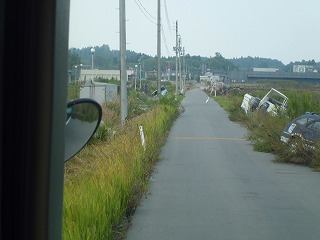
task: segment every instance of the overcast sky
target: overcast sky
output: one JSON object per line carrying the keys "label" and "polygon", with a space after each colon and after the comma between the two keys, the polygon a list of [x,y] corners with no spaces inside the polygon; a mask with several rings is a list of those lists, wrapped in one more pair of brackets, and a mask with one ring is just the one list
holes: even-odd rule
{"label": "overcast sky", "polygon": [[[182,46],[185,47],[186,54],[210,57],[215,56],[215,52],[220,52],[224,58],[237,58],[250,56],[277,59],[288,65],[289,61],[314,60],[320,63],[320,0],[310,0],[306,1],[296,0],[174,0],[161,0],[162,46],[162,56],[175,56],[173,49],[175,45],[175,22],[178,21],[178,31],[182,39]],[[69,34],[69,46],[78,48],[107,45],[113,50],[119,50],[119,0],[71,0]],[[144,53],[153,56],[157,54],[157,0],[126,0],[126,10],[127,50]]]}

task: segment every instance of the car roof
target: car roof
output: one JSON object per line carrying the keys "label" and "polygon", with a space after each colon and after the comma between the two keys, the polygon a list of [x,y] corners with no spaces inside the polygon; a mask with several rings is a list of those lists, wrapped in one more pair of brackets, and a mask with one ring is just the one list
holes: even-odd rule
{"label": "car roof", "polygon": [[304,118],[304,117],[313,118],[319,120],[320,120],[320,116],[316,113],[312,112],[306,112],[305,114],[298,117],[297,119]]}

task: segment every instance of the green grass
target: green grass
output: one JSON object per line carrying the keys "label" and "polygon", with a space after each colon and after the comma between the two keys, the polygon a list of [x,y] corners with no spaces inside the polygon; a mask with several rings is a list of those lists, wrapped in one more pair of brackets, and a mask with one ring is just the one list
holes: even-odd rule
{"label": "green grass", "polygon": [[218,103],[221,107],[226,108],[232,103],[231,99],[228,98],[224,96],[217,96],[213,98],[218,102]]}
{"label": "green grass", "polygon": [[241,106],[243,95],[239,93],[230,93],[230,94],[223,96],[218,96],[213,98],[219,103],[219,105],[229,112],[229,119],[236,122],[245,123],[248,117],[242,110],[240,106]]}
{"label": "green grass", "polygon": [[[146,112],[129,119],[124,127],[115,124],[119,111],[117,102],[104,105],[104,121],[111,117],[114,119],[106,124],[116,132],[115,136],[95,139],[78,154],[66,164],[65,171],[64,200],[63,225],[63,239],[96,239],[119,239],[123,238],[131,216],[139,202],[142,195],[147,190],[149,177],[156,163],[159,159],[160,149],[164,143],[171,126],[178,115],[179,102],[174,100],[172,96],[161,98],[161,102]],[[142,148],[139,126],[143,126],[146,142],[146,149]]]}
{"label": "green grass", "polygon": [[73,84],[69,84],[68,87],[68,98],[69,102],[71,100],[78,99],[80,96],[80,85],[76,83],[71,83]]}
{"label": "green grass", "polygon": [[288,105],[288,109],[287,113],[290,118],[293,119],[307,112],[315,112],[320,113],[320,95],[318,92],[300,91],[289,91],[286,93],[289,99]]}

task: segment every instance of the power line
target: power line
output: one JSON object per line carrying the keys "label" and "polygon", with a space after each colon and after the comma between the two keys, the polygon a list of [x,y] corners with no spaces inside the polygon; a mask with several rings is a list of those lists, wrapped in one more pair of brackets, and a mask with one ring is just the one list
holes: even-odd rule
{"label": "power line", "polygon": [[140,1],[141,0],[137,0],[141,6],[150,17],[156,20],[157,18],[151,15],[146,9]]}
{"label": "power line", "polygon": [[[151,19],[151,18],[156,19],[158,18],[153,17],[146,9],[140,1],[141,0],[135,0],[136,5],[138,6],[140,10],[147,19],[152,23],[156,25],[158,24]],[[168,56],[170,56],[170,54],[166,39],[164,31],[162,24],[161,26],[162,36],[163,40],[166,50]],[[166,19],[167,19],[169,30],[171,28],[169,20],[167,8],[166,1],[164,0],[165,4]],[[169,32],[172,37],[172,34],[170,30]]]}
{"label": "power line", "polygon": [[164,4],[166,16],[166,19],[168,24],[169,32],[171,36],[172,37],[173,37],[172,33],[172,29],[169,19],[169,15],[168,14],[166,0],[164,0]]}
{"label": "power line", "polygon": [[161,26],[162,34],[163,39],[165,47],[166,47],[166,51],[169,58],[170,56],[169,49],[167,43],[164,31],[163,26]]}
{"label": "power line", "polygon": [[[135,0],[135,2],[139,8],[140,10],[147,19],[152,23],[156,25],[158,24],[151,19],[150,18],[150,17],[154,19],[158,19],[154,17],[145,9],[145,8],[141,3],[139,0]],[[146,15],[148,14],[149,16]]]}

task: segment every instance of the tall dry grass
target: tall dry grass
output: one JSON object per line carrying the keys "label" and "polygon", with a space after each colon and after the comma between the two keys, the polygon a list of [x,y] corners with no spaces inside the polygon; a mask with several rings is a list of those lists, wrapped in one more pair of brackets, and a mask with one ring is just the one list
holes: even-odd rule
{"label": "tall dry grass", "polygon": [[[150,174],[154,166],[159,159],[160,148],[164,143],[167,135],[174,120],[178,114],[178,103],[169,101],[170,104],[160,104],[147,112],[131,119],[127,121],[125,127],[115,127],[117,132],[114,137],[101,140],[94,141],[66,164],[64,194],[63,231],[63,238],[67,240],[82,239],[107,239],[122,238],[122,235],[127,225],[126,220],[132,213],[137,205],[142,194],[146,191]],[[146,150],[142,147],[139,129],[140,124],[143,128],[146,142]]]}

